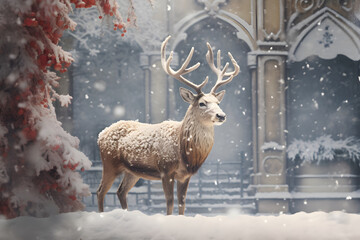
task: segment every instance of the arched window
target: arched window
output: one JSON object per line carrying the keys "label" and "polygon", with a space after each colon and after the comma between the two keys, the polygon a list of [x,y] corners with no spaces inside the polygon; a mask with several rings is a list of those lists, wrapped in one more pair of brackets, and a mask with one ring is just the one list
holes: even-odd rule
{"label": "arched window", "polygon": [[104,42],[93,39],[93,42],[100,51],[96,56],[90,56],[88,51],[80,48],[78,52],[78,60],[72,71],[73,81],[73,123],[74,125],[73,134],[80,139],[81,149],[92,161],[96,162],[100,161],[100,157],[98,153],[97,141],[98,133],[106,127],[119,120],[134,120],[145,121],[145,90],[142,70],[139,66],[139,56],[142,49],[137,45],[118,41],[113,37]]}
{"label": "arched window", "polygon": [[[222,125],[215,128],[215,140],[213,148],[208,159],[211,161],[230,161],[234,162],[239,160],[241,151],[245,153],[251,159],[252,145],[252,137],[251,128],[252,124],[251,115],[251,80],[247,65],[247,54],[250,50],[249,46],[242,40],[238,39],[235,28],[226,22],[215,18],[207,18],[190,27],[186,32],[187,37],[176,46],[175,50],[179,55],[179,61],[181,65],[187,56],[192,46],[194,46],[195,52],[190,65],[200,62],[201,66],[195,71],[187,75],[187,78],[199,85],[208,75],[209,77],[209,83],[203,89],[204,92],[209,92],[216,80],[216,75],[212,72],[207,63],[205,57],[207,50],[206,42],[209,42],[215,50],[215,54],[219,48],[222,54],[222,64],[229,62],[229,71],[232,65],[227,54],[230,51],[238,63],[241,70],[240,74],[230,83],[220,88],[226,90],[226,94],[220,106],[227,115],[227,121]],[[185,87],[176,80],[175,85],[174,94],[176,99],[175,120],[181,120],[189,105],[182,100],[178,91],[179,87]]]}
{"label": "arched window", "polygon": [[359,62],[350,59],[342,55],[338,55],[336,58],[328,60],[322,59],[318,57],[309,57],[302,61],[294,63],[289,66],[288,73],[288,139],[291,143],[293,139],[309,140],[314,140],[318,137],[325,135],[330,135],[334,139],[339,140],[354,136],[360,139],[360,95]]}

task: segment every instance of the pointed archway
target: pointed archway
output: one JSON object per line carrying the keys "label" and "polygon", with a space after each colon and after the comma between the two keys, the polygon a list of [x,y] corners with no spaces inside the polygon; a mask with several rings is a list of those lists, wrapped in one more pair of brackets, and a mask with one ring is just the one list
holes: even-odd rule
{"label": "pointed archway", "polygon": [[291,47],[289,51],[289,60],[294,61],[302,61],[306,58],[312,56],[318,56],[323,59],[333,59],[339,55],[344,55],[353,60],[356,61],[360,60],[360,29],[351,22],[330,8],[323,8],[315,14],[302,21],[290,29],[289,34],[290,38],[295,35],[291,42]]}

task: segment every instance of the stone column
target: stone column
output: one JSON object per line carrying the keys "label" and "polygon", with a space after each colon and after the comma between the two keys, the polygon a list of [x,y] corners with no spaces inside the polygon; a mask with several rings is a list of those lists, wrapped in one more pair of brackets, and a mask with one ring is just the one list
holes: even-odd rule
{"label": "stone column", "polygon": [[258,50],[249,53],[249,66],[254,69],[252,76],[257,79],[253,81],[253,87],[257,91],[253,93],[254,99],[254,131],[254,167],[253,186],[258,212],[265,213],[289,212],[289,200],[290,196],[286,179],[286,168],[285,109],[285,74],[287,53],[284,32],[284,0],[278,0],[270,1],[262,0],[258,0],[257,10],[258,23],[257,27],[258,39]]}
{"label": "stone column", "polygon": [[140,65],[144,71],[145,97],[145,102],[146,110],[147,122],[154,123],[158,123],[167,119],[167,88],[168,90],[167,78],[161,66],[160,56],[160,52],[143,52],[140,57]]}
{"label": "stone column", "polygon": [[140,56],[140,67],[141,67],[143,71],[143,75],[145,90],[145,97],[144,95],[145,102],[144,100],[145,108],[145,118],[147,123],[150,123],[150,68],[149,61],[150,63],[149,56],[147,53],[141,53]]}
{"label": "stone column", "polygon": [[[141,54],[140,59],[140,67],[144,70],[145,98],[145,107],[147,122],[152,123],[158,123],[165,120],[169,119],[169,109],[174,108],[172,105],[174,104],[173,91],[173,80],[169,78],[164,71],[161,65],[160,50],[159,51],[149,52],[145,52]],[[177,54],[174,54],[174,58],[171,65],[173,67],[177,65],[178,59]]]}

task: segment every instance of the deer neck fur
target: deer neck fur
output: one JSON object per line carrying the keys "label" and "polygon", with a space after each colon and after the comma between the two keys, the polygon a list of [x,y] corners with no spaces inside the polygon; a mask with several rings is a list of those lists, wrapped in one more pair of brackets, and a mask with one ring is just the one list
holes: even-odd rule
{"label": "deer neck fur", "polygon": [[191,110],[192,106],[190,106],[182,122],[181,126],[180,139],[181,157],[187,169],[190,173],[194,173],[198,170],[205,160],[210,152],[212,148],[214,141],[214,126],[211,124],[205,124],[201,122],[200,118],[195,116]]}

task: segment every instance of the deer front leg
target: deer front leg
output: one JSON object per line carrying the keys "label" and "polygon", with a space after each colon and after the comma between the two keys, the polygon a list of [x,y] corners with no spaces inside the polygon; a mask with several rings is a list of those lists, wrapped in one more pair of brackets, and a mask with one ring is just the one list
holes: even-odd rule
{"label": "deer front leg", "polygon": [[190,178],[188,178],[183,181],[184,182],[178,181],[177,182],[177,195],[178,203],[179,215],[184,215],[185,208],[185,204],[187,189],[189,184]]}
{"label": "deer front leg", "polygon": [[169,175],[165,174],[162,178],[162,184],[166,200],[167,210],[167,215],[171,215],[173,211],[174,203],[174,198],[173,194],[174,188],[174,174]]}

